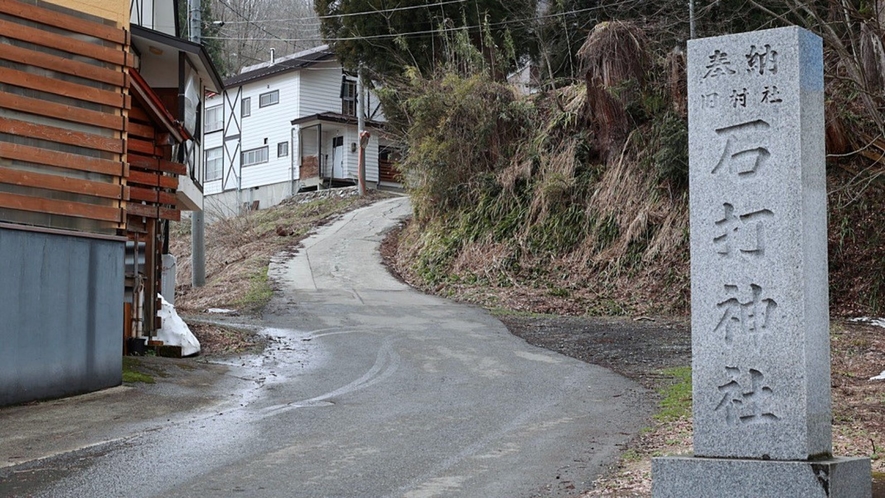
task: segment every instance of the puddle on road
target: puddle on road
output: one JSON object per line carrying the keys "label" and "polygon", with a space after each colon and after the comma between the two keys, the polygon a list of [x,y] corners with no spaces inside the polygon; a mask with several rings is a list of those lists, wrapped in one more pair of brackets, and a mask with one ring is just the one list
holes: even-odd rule
{"label": "puddle on road", "polygon": [[212,362],[228,366],[232,376],[250,383],[242,391],[232,395],[240,398],[240,404],[244,407],[253,403],[261,397],[261,392],[279,384],[283,384],[302,374],[323,364],[326,356],[319,344],[315,341],[313,332],[300,331],[292,329],[276,328],[261,328],[258,333],[266,338],[268,344],[260,354],[243,355],[215,360]]}

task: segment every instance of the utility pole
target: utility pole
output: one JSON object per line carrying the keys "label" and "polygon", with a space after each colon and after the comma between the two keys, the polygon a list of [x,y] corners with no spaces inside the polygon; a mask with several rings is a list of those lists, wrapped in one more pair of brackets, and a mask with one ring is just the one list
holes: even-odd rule
{"label": "utility pole", "polygon": [[356,108],[358,121],[359,149],[358,162],[358,181],[359,195],[366,196],[365,151],[369,138],[369,134],[365,129],[365,105],[362,67],[358,68],[357,83],[357,104]]}
{"label": "utility pole", "polygon": [[[205,285],[205,253],[204,214],[203,209],[192,211],[191,222],[191,236],[192,254],[191,258],[192,278],[192,287],[201,287]],[[188,0],[187,4],[189,24],[189,40],[195,43],[201,43],[201,0]],[[198,157],[196,168],[202,168],[201,162]]]}
{"label": "utility pole", "polygon": [[690,32],[690,39],[694,39],[696,36],[695,15],[695,11],[694,0],[689,0],[689,10]]}

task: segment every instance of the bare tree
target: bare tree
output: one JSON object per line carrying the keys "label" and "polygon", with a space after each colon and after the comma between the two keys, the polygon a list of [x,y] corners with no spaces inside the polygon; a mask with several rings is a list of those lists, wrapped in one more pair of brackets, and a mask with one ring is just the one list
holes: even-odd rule
{"label": "bare tree", "polygon": [[319,22],[313,9],[311,0],[212,0],[218,31],[218,37],[222,42],[222,53],[230,68],[229,75],[237,73],[243,67],[270,60],[270,49],[274,49],[276,56],[281,56],[322,44],[319,34]]}

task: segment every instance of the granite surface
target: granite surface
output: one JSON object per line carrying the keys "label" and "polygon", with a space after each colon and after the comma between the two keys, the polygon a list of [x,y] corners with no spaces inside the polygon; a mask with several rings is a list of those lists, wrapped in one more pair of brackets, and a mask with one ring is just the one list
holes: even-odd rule
{"label": "granite surface", "polygon": [[652,493],[653,498],[710,497],[749,498],[870,498],[872,491],[870,460],[866,458],[834,458],[818,461],[773,461],[738,459],[714,459],[686,456],[655,458],[652,463],[653,484]]}
{"label": "granite surface", "polygon": [[831,453],[831,429],[826,210],[822,45],[819,37],[801,28],[791,27],[689,41],[688,49],[693,385],[695,451],[699,456],[799,460]]}

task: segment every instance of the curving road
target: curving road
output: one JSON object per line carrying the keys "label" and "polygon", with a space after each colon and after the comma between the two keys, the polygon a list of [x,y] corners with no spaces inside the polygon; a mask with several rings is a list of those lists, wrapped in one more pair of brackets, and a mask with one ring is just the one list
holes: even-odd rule
{"label": "curving road", "polygon": [[295,257],[274,263],[269,274],[280,288],[263,321],[273,342],[264,355],[229,365],[234,376],[231,399],[209,411],[197,411],[137,434],[67,469],[62,477],[34,493],[38,496],[289,497],[495,497],[574,496],[583,491],[643,423],[653,406],[644,388],[607,370],[528,345],[482,310],[419,293],[392,278],[381,264],[377,248],[385,232],[411,211],[406,198],[393,198],[353,212],[308,238]]}

